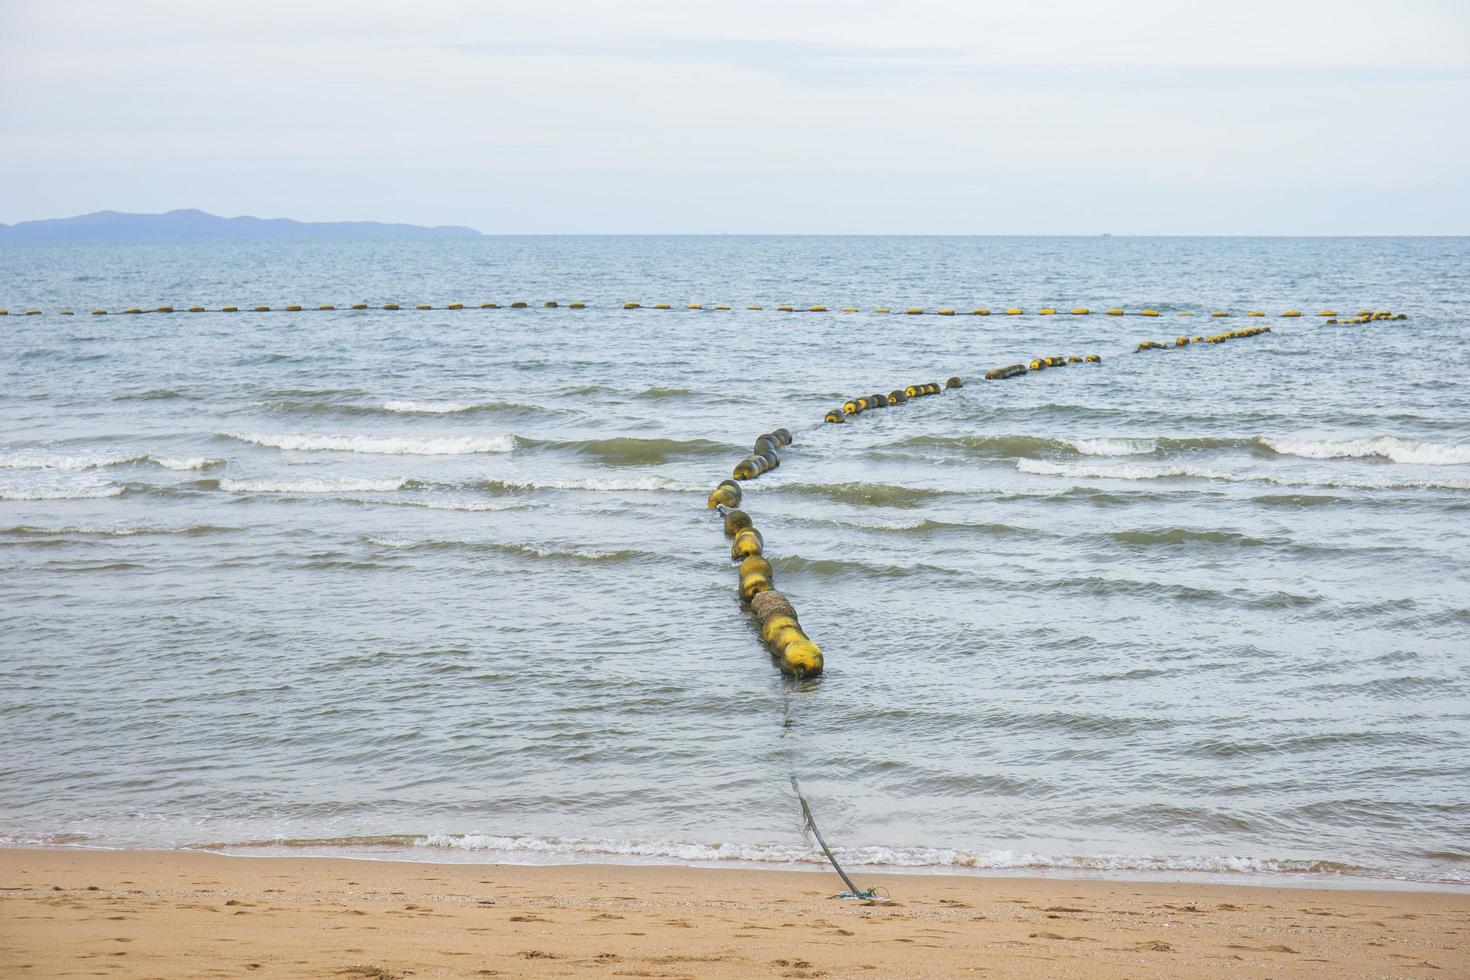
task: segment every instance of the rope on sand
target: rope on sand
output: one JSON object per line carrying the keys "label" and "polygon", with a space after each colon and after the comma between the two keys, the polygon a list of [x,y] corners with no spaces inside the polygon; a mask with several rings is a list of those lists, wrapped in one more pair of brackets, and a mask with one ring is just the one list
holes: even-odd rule
{"label": "rope on sand", "polygon": [[796,776],[793,772],[790,776],[790,783],[800,802],[804,820],[804,828],[810,832],[816,840],[824,854],[849,890],[831,897],[838,898],[871,901],[886,901],[887,897],[879,894],[876,887],[863,890],[858,888],[837,861],[818,829],[808,802],[801,790]]}

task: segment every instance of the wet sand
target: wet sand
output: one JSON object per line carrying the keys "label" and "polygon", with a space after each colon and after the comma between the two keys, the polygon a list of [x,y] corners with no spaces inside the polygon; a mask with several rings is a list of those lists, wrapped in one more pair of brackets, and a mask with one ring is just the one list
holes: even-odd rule
{"label": "wet sand", "polygon": [[306,858],[236,858],[196,853],[2,849],[0,864],[0,976],[156,977],[257,976],[372,978],[441,976],[776,977],[1359,977],[1470,976],[1470,893],[1317,889],[1097,880],[862,874],[861,883],[882,885],[895,899],[889,906],[832,900],[838,880],[827,874],[666,867],[457,865]]}

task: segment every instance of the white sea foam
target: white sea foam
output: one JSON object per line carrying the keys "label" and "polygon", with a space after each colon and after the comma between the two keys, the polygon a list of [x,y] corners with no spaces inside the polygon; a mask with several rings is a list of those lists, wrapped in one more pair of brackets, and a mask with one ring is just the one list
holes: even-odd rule
{"label": "white sea foam", "polygon": [[219,433],[225,437],[269,447],[299,451],[329,451],[387,455],[452,455],[511,452],[515,447],[514,435],[439,437],[435,438],[352,436],[276,433]]}
{"label": "white sea foam", "polygon": [[1453,465],[1470,464],[1470,444],[1440,444],[1387,436],[1366,439],[1344,440],[1326,440],[1302,438],[1259,438],[1262,444],[1276,453],[1313,459],[1381,457],[1396,463],[1430,465]]}
{"label": "white sea foam", "polygon": [[477,407],[476,403],[445,402],[441,403],[391,400],[384,403],[383,408],[390,412],[410,414],[450,414],[470,411]]}
{"label": "white sea foam", "polygon": [[223,531],[231,529],[206,525],[164,526],[78,525],[48,526],[23,525],[0,530],[3,534],[20,534],[39,537],[69,535],[80,535],[114,537],[181,535],[213,531]]}
{"label": "white sea foam", "polygon": [[1043,460],[1020,459],[1016,467],[1022,472],[1040,475],[1050,475],[1080,478],[1133,480],[1143,480],[1173,478],[1194,478],[1232,481],[1246,478],[1210,469],[1176,465],[1152,465],[1130,464],[1106,465],[1055,462]]}
{"label": "white sea foam", "polygon": [[1337,488],[1371,490],[1394,489],[1470,490],[1470,479],[1428,480],[1351,480],[1287,478],[1268,474],[1239,474],[1199,467],[1176,465],[1141,465],[1137,464],[1101,465],[1054,462],[1043,460],[1020,459],[1016,469],[1025,473],[1082,479],[1148,480],[1174,478],[1187,478],[1231,482],[1256,482],[1284,486]]}
{"label": "white sea foam", "polygon": [[203,470],[225,463],[223,459],[201,457],[181,458],[151,457],[153,462],[166,469],[178,471]]}
{"label": "white sea foam", "polygon": [[316,478],[296,481],[270,480],[258,481],[226,479],[220,480],[220,489],[233,492],[276,493],[288,494],[299,493],[340,493],[389,492],[402,489],[410,481],[406,478],[388,479]]}
{"label": "white sea foam", "polygon": [[11,469],[50,469],[76,471],[144,461],[150,458],[146,454],[122,451],[73,454],[62,454],[27,451],[0,454],[0,468]]}
{"label": "white sea foam", "polygon": [[533,481],[495,481],[502,487],[509,490],[535,490],[539,489],[615,491],[673,491],[686,492],[703,490],[700,486],[650,475],[641,477],[619,479],[598,478],[553,479]]}
{"label": "white sea foam", "polygon": [[108,484],[77,486],[45,485],[11,486],[0,485],[0,500],[25,501],[86,499],[105,498],[122,494],[125,488],[119,484]]}
{"label": "white sea foam", "polygon": [[1120,456],[1149,454],[1155,452],[1158,446],[1157,440],[1149,438],[1093,438],[1076,440],[1071,443],[1076,451],[1084,455],[1107,456]]}
{"label": "white sea foam", "polygon": [[0,454],[0,469],[43,469],[77,471],[134,463],[148,462],[170,470],[189,470],[204,469],[225,462],[218,459],[199,457],[186,459],[154,456],[150,454],[130,451],[90,452],[66,454],[23,451],[15,453]]}
{"label": "white sea foam", "polygon": [[[1245,856],[1051,855],[1006,849],[978,850],[909,846],[834,847],[834,854],[843,866],[991,870],[1014,869],[1056,869],[1105,872],[1134,871],[1144,872],[1271,873],[1310,873],[1334,868],[1318,862],[1281,860]],[[590,857],[631,858],[684,862],[743,862],[760,864],[823,865],[827,859],[813,846],[777,843],[749,844],[515,836],[434,834],[415,841],[414,846],[492,852],[509,856],[521,855],[530,860],[576,860]]]}
{"label": "white sea foam", "polygon": [[524,501],[510,500],[396,500],[391,503],[437,510],[449,510],[471,512],[488,512],[523,509],[533,505]]}

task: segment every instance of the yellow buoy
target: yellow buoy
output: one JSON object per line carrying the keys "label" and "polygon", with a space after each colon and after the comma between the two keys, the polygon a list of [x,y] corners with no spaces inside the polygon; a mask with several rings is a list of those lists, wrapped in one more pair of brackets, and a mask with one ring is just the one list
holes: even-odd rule
{"label": "yellow buoy", "polygon": [[135,314],[133,315],[141,314],[143,311],[139,308],[133,307],[135,308],[129,308],[124,311],[127,314]]}
{"label": "yellow buoy", "polygon": [[1071,311],[1073,315],[1090,315],[1090,308],[1075,308]]}
{"label": "yellow buoy", "polygon": [[780,312],[794,312],[794,307],[790,305],[782,305],[775,308]]}
{"label": "yellow buoy", "polygon": [[41,315],[42,311],[38,309],[28,309],[24,312],[26,316],[30,316]]}
{"label": "yellow buoy", "polygon": [[753,522],[749,514],[742,510],[735,509],[725,512],[723,522],[724,530],[727,536],[733,537],[742,530],[752,528]]}
{"label": "yellow buoy", "polygon": [[763,540],[759,532],[753,529],[746,529],[736,534],[732,544],[731,552],[733,560],[741,560],[756,555],[761,555],[763,551]]}
{"label": "yellow buoy", "polygon": [[543,303],[543,308],[557,308],[559,305],[557,301],[553,300],[548,300]]}
{"label": "yellow buoy", "polygon": [[1293,318],[1300,317],[1301,315],[1300,311],[1294,310],[1283,311],[1281,315],[1282,317]]}
{"label": "yellow buoy", "polygon": [[671,309],[671,305],[667,303],[657,303],[651,308],[661,310],[666,310]]}
{"label": "yellow buoy", "polygon": [[770,591],[775,587],[769,577],[762,575],[752,575],[741,578],[739,588],[739,593],[742,601],[748,603],[760,592]]}
{"label": "yellow buoy", "polygon": [[640,308],[640,303],[632,301],[624,302],[623,308],[626,310],[631,309],[635,309]]}
{"label": "yellow buoy", "polygon": [[511,308],[522,309],[529,307],[529,303],[525,301],[515,301],[510,304]]}
{"label": "yellow buoy", "polygon": [[688,304],[685,309],[692,310],[701,310],[705,307],[699,304]]}
{"label": "yellow buoy", "polygon": [[1229,316],[1228,311],[1214,311],[1209,315],[1214,318],[1224,318]]}
{"label": "yellow buoy", "polygon": [[336,310],[335,306],[328,304],[323,304],[318,307],[319,310],[323,311],[327,311]]}
{"label": "yellow buoy", "polygon": [[1058,311],[1054,308],[1043,308],[1038,311],[1039,315],[1053,315]]}
{"label": "yellow buoy", "polygon": [[[107,311],[103,309],[95,309],[91,311],[92,315],[107,315]],[[3,315],[4,311],[0,311],[0,315]]]}
{"label": "yellow buoy", "polygon": [[729,311],[732,309],[731,306],[725,304],[721,304],[713,307],[714,310],[719,311]]}
{"label": "yellow buoy", "polygon": [[1161,314],[1156,310],[1150,309],[1141,310],[1139,316],[1153,317],[1157,317]]}
{"label": "yellow buoy", "polygon": [[1246,315],[1249,317],[1264,317],[1265,313],[1262,311],[1248,311]]}
{"label": "yellow buoy", "polygon": [[201,306],[192,306],[188,308],[188,312],[195,313],[200,312],[204,312],[205,308]]}
{"label": "yellow buoy", "polygon": [[938,309],[937,314],[943,316],[954,316],[957,312],[953,309],[948,308]]}
{"label": "yellow buoy", "polygon": [[302,311],[302,306],[295,304],[287,305],[284,309],[287,311]]}
{"label": "yellow buoy", "polygon": [[221,308],[221,312],[233,313],[238,311],[238,307],[230,305],[232,306],[224,306]]}
{"label": "yellow buoy", "polygon": [[783,672],[803,677],[817,676],[822,672],[824,664],[821,650],[815,643],[806,638],[802,638],[786,645],[781,652],[780,668]]}
{"label": "yellow buoy", "polygon": [[752,310],[756,311],[763,310],[763,307],[759,305],[748,305],[746,310]]}
{"label": "yellow buoy", "polygon": [[818,305],[814,305],[809,307],[809,312],[827,312],[828,310],[827,306]]}
{"label": "yellow buoy", "polygon": [[368,304],[364,303],[357,303],[351,305],[351,309],[356,310],[363,310],[368,308]]}
{"label": "yellow buoy", "polygon": [[399,305],[394,303],[387,303],[382,307],[386,310],[396,310],[400,309]]}
{"label": "yellow buoy", "polygon": [[923,308],[912,307],[906,308],[905,313],[908,315],[919,315],[924,313]]}
{"label": "yellow buoy", "polygon": [[1125,315],[1125,310],[1118,308],[1111,308],[1106,311],[1106,314],[1110,316],[1121,316]]}
{"label": "yellow buoy", "polygon": [[458,310],[463,309],[463,304],[456,302],[454,303],[447,304],[446,309],[451,310]]}
{"label": "yellow buoy", "polygon": [[884,314],[891,313],[891,308],[883,307],[879,307],[874,310],[875,313]]}
{"label": "yellow buoy", "polygon": [[991,312],[988,308],[977,308],[971,311],[971,315],[985,316],[989,316]]}
{"label": "yellow buoy", "polygon": [[1021,315],[1024,311],[1020,308],[1009,308],[1004,311],[1008,315]]}
{"label": "yellow buoy", "polygon": [[1329,310],[1319,311],[1319,316],[1326,317],[1334,317],[1338,316],[1337,311]]}
{"label": "yellow buoy", "polygon": [[171,306],[160,306],[156,308],[155,312],[160,313],[169,313],[174,312],[174,308]]}
{"label": "yellow buoy", "polygon": [[841,312],[848,313],[854,313],[858,312],[858,308],[852,307],[843,307]]}
{"label": "yellow buoy", "polygon": [[800,625],[796,618],[790,614],[784,613],[779,613],[762,622],[760,630],[762,639],[767,645],[775,646],[777,637],[785,630],[800,630]]}
{"label": "yellow buoy", "polygon": [[1191,312],[1182,311],[1176,313],[1176,316],[1181,317],[1192,317],[1194,314]]}

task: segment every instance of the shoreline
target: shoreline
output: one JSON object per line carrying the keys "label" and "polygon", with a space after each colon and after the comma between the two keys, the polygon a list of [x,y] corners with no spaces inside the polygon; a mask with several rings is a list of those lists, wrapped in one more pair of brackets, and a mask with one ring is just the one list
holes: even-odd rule
{"label": "shoreline", "polygon": [[835,877],[802,870],[611,864],[505,865],[346,857],[230,855],[192,851],[119,851],[73,847],[0,848],[0,972],[18,977],[103,972],[110,976],[238,974],[365,977],[602,974],[612,976],[947,976],[975,972],[993,976],[1083,975],[1108,977],[1341,976],[1404,975],[1432,969],[1470,975],[1470,894],[1459,891],[1140,881],[1120,878],[861,872],[862,883],[889,891],[891,905],[830,899],[840,887]]}
{"label": "shoreline", "polygon": [[[675,868],[716,871],[779,872],[836,875],[826,859],[800,862],[730,858],[721,860],[652,855],[575,852],[542,853],[480,849],[465,850],[399,845],[390,848],[366,843],[358,845],[317,842],[249,842],[169,847],[121,846],[81,842],[0,841],[0,851],[76,851],[92,853],[198,854],[234,858],[272,858],[336,860],[476,867],[484,866],[537,868],[588,867]],[[1070,867],[1063,865],[1018,865],[1000,866],[856,864],[843,860],[843,868],[854,878],[873,876],[949,877],[982,879],[1025,879],[1321,890],[1424,892],[1470,895],[1470,882],[1379,876],[1328,871],[1242,870],[1191,868]]]}

